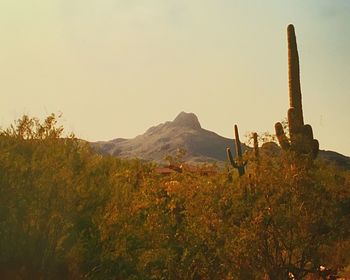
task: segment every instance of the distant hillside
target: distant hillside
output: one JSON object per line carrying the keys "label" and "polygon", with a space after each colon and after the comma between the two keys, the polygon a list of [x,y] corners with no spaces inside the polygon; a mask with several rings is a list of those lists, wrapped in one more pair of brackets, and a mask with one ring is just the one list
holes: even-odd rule
{"label": "distant hillside", "polygon": [[[205,162],[222,161],[226,160],[226,147],[230,147],[234,154],[233,140],[228,138],[223,137],[213,132],[203,129],[200,124],[196,115],[192,113],[181,112],[173,121],[169,121],[150,128],[143,134],[131,139],[124,139],[118,138],[110,141],[92,143],[99,153],[108,154],[123,157],[135,157],[147,160],[151,160],[161,162],[166,155],[174,155],[178,149],[184,149],[187,153],[185,157],[186,161],[199,162]],[[244,151],[247,147],[243,144]]]}
{"label": "distant hillside", "polygon": [[321,150],[319,154],[319,158],[323,159],[336,165],[343,168],[343,169],[350,170],[350,157],[345,156],[336,152],[332,151],[325,150]]}
{"label": "distant hillside", "polygon": [[[131,139],[118,138],[110,141],[103,141],[92,143],[97,152],[121,157],[134,158],[138,158],[160,162],[164,161],[165,156],[170,155],[175,155],[178,149],[184,149],[187,153],[184,159],[190,162],[213,162],[226,160],[226,147],[230,147],[235,156],[235,151],[233,139],[223,137],[211,131],[202,128],[196,114],[181,112],[173,121],[169,121],[150,128],[143,134]],[[327,151],[321,150],[318,157],[333,163],[345,169],[350,170],[350,158],[333,151]],[[276,154],[281,150],[276,143],[265,143],[262,148],[263,152]],[[251,149],[243,144],[243,150]]]}
{"label": "distant hillside", "polygon": [[[323,160],[330,163],[335,165],[340,168],[347,170],[350,170],[350,157],[348,157],[333,151],[324,150],[320,150],[318,155],[317,160]],[[278,155],[281,151],[280,147],[275,143],[273,142],[267,142],[262,145],[261,150],[262,154],[269,155]]]}

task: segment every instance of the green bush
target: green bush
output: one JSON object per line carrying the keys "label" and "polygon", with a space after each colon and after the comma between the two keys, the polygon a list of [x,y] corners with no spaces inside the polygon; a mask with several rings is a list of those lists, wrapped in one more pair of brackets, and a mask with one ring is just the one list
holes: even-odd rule
{"label": "green bush", "polygon": [[258,167],[251,163],[244,177],[229,179],[225,171],[218,170],[217,175],[205,176],[189,172],[179,173],[164,177],[155,173],[155,165],[135,160],[125,160],[96,154],[87,143],[72,136],[63,137],[63,128],[58,126],[56,117],[52,114],[42,124],[35,118],[24,117],[13,126],[0,133],[0,279],[261,279],[267,274],[272,279],[286,279],[290,271],[300,280],[311,272],[316,272],[321,264],[338,270],[349,263],[349,252],[350,178],[347,174],[321,163],[315,163],[288,153],[278,157],[261,157]]}

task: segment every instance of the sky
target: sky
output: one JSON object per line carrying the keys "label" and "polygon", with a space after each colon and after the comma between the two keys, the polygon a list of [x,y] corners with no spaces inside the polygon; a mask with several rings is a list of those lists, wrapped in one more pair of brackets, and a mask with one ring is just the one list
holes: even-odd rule
{"label": "sky", "polygon": [[63,113],[62,122],[67,132],[74,132],[78,137],[92,141],[134,137],[141,134],[151,126],[173,119],[182,111],[196,113],[203,127],[226,137],[233,138],[233,125],[238,124],[241,135],[254,131],[274,133],[274,123],[286,118],[288,107],[287,49],[286,28],[290,22],[295,26],[300,59],[304,117],[305,122],[311,124],[322,149],[333,150],[350,156],[350,0],[269,0],[263,1],[235,0],[8,0],[0,0],[0,125],[3,129],[24,114],[42,118],[52,113]]}

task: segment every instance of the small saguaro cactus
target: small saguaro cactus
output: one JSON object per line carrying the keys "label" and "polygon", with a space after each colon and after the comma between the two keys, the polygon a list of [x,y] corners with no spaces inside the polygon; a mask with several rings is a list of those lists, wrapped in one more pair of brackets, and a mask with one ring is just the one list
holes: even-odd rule
{"label": "small saguaro cactus", "polygon": [[259,158],[259,154],[258,139],[258,135],[255,131],[253,134],[253,139],[254,155],[255,159],[258,159]]}
{"label": "small saguaro cactus", "polygon": [[237,169],[240,177],[244,175],[245,173],[245,167],[247,163],[247,161],[244,161],[242,156],[242,152],[241,143],[239,137],[238,128],[236,124],[234,127],[235,139],[236,159],[233,159],[232,152],[231,154],[230,148],[227,148],[226,150],[228,159],[232,166]]}
{"label": "small saguaro cactus", "polygon": [[280,122],[276,123],[275,126],[276,135],[280,145],[283,150],[291,150],[299,154],[303,154],[311,156],[311,158],[316,158],[319,150],[319,144],[317,140],[313,138],[313,133],[311,125],[304,125],[302,106],[302,99],[300,82],[299,61],[295,32],[294,27],[291,23],[287,28],[288,40],[288,64],[289,86],[289,95],[290,107],[288,111],[288,125],[290,138],[288,139]]}

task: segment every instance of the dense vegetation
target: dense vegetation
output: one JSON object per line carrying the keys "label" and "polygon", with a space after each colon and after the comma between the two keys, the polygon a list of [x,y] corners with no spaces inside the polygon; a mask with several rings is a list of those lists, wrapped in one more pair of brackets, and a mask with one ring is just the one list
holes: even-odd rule
{"label": "dense vegetation", "polygon": [[0,134],[0,279],[263,279],[266,274],[272,279],[288,279],[288,273],[292,273],[296,279],[304,279],[307,273],[319,271],[321,265],[334,269],[344,268],[349,262],[350,176],[330,166],[288,153],[275,157],[264,155],[258,160],[250,160],[245,176],[240,177],[219,170],[216,175],[204,176],[191,172],[176,173],[169,176],[161,176],[154,171],[154,165],[136,160],[126,160],[98,155],[91,150],[88,144],[72,136],[62,137],[63,129],[56,124],[56,119],[53,114],[43,122],[25,116],[14,125]]}

